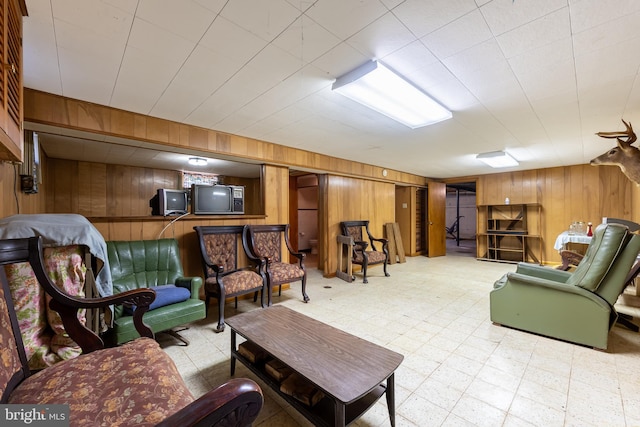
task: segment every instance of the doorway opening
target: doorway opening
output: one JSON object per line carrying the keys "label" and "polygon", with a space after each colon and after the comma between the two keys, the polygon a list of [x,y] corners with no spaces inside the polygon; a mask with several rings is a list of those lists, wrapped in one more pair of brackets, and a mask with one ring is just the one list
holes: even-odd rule
{"label": "doorway opening", "polygon": [[467,182],[463,183],[451,183],[446,185],[446,245],[447,255],[455,255],[476,257],[476,242],[477,224],[476,217],[477,213],[476,208],[476,186],[475,182]]}
{"label": "doorway opening", "polygon": [[294,250],[306,253],[305,262],[305,266],[315,268],[318,266],[318,178],[315,173],[290,173],[290,240]]}

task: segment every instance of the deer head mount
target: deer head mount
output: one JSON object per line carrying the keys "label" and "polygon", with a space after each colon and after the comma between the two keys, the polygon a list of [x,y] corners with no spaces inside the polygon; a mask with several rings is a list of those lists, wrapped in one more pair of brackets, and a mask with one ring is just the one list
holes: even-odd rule
{"label": "deer head mount", "polygon": [[632,145],[637,139],[636,135],[633,130],[631,124],[622,120],[626,128],[626,131],[601,132],[595,134],[604,138],[615,138],[617,141],[617,146],[601,155],[589,161],[591,165],[613,165],[618,166],[627,177],[638,185],[640,185],[640,150]]}

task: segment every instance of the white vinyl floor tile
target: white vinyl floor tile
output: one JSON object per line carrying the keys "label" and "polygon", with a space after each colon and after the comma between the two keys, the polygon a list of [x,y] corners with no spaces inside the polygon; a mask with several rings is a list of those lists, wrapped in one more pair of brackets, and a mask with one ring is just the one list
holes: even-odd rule
{"label": "white vinyl floor tile", "polygon": [[[352,284],[336,278],[324,278],[318,269],[308,268],[307,292],[311,300],[306,304],[302,301],[299,282],[273,296],[273,303],[282,305],[403,354],[405,358],[395,376],[397,426],[495,426],[510,427],[551,426],[640,426],[640,335],[618,325],[611,329],[608,351],[596,350],[495,325],[489,320],[489,294],[494,282],[507,272],[515,270],[515,265],[479,261],[467,255],[449,255],[436,258],[408,257],[406,263],[389,265],[390,277],[384,277],[379,266],[371,267],[368,285],[358,275]],[[192,342],[185,347],[171,337],[160,333],[158,340],[175,362],[195,397],[230,379],[230,331],[216,333],[217,308],[214,302],[209,309],[208,318],[192,325],[181,333]],[[236,376],[248,376],[263,386],[265,405],[254,425],[258,427],[312,425],[241,365],[237,363]],[[360,427],[390,426],[385,398],[381,400],[353,424]],[[237,310],[230,301],[225,308],[225,317],[261,308],[250,299],[239,300]],[[625,302],[635,297],[626,295]]]}

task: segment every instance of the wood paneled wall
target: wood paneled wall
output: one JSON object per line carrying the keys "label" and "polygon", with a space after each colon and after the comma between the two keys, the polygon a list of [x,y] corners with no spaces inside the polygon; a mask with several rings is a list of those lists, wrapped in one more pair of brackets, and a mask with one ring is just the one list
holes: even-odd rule
{"label": "wood paneled wall", "polygon": [[[262,166],[263,180],[269,191],[264,204],[264,213],[232,217],[188,216],[174,222],[175,217],[154,217],[150,216],[149,200],[155,193],[157,188],[178,188],[180,180],[179,172],[155,169],[54,159],[49,159],[45,180],[47,185],[46,204],[31,207],[24,213],[78,213],[89,218],[106,240],[130,240],[153,239],[161,237],[172,237],[178,240],[185,272],[190,275],[202,276],[198,244],[193,227],[197,225],[234,225],[276,223],[288,223],[288,168],[276,166]],[[257,198],[261,198],[260,180],[235,179],[235,183],[247,184],[251,186],[250,200],[255,193]],[[248,204],[256,206],[259,202],[248,200]]]}
{"label": "wood paneled wall", "polygon": [[[179,189],[181,184],[181,173],[177,171],[129,166],[56,159],[49,159],[49,166],[46,171],[45,181],[49,189],[46,199],[46,212],[51,213],[76,213],[89,217],[127,217],[146,216],[151,214],[149,200],[155,195],[158,188]],[[253,215],[263,214],[260,178],[253,179],[233,177],[225,177],[225,184],[245,185],[245,213]]]}
{"label": "wood paneled wall", "polygon": [[477,204],[504,204],[505,197],[509,197],[511,203],[538,203],[542,205],[541,232],[543,239],[543,261],[547,263],[560,263],[560,257],[553,247],[558,234],[568,229],[571,222],[578,221],[591,222],[595,225],[601,223],[603,217],[615,217],[640,222],[640,189],[621,173],[620,168],[607,166],[576,165],[528,171],[495,174],[480,176],[477,181]]}
{"label": "wood paneled wall", "polygon": [[319,267],[323,269],[325,275],[335,275],[337,264],[337,245],[336,236],[341,233],[340,222],[348,220],[370,220],[370,232],[376,237],[384,237],[384,223],[395,222],[395,184],[331,175],[326,175],[319,179],[320,208],[320,218],[327,218],[319,226],[319,249],[327,248],[325,252],[327,256],[325,259],[319,259]]}
{"label": "wood paneled wall", "polygon": [[[0,194],[2,202],[2,206],[0,214],[5,217],[17,214],[34,213],[44,212],[45,208],[46,180],[43,184],[39,184],[39,189],[38,193],[32,194],[26,194],[21,191],[20,186],[19,165],[7,162],[0,162]],[[41,163],[42,168],[46,168],[46,161],[42,158]]]}
{"label": "wood paneled wall", "polygon": [[25,121],[66,128],[92,133],[155,143],[172,147],[200,150],[208,153],[258,161],[271,164],[321,171],[330,171],[334,173],[413,185],[424,185],[426,181],[424,177],[389,169],[385,178],[382,173],[384,168],[253,139],[206,129],[116,109],[83,101],[68,98],[27,88],[24,92],[24,110]]}
{"label": "wood paneled wall", "polygon": [[73,161],[74,160],[50,159],[45,178],[48,187],[46,211],[50,213],[75,213],[90,217],[126,217],[150,215],[149,199],[155,195],[158,188],[180,188],[180,173],[176,171],[108,164]]}

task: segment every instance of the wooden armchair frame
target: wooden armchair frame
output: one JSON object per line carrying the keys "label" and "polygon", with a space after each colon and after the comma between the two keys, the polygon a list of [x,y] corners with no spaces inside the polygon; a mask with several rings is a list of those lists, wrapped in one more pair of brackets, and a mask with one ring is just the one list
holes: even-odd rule
{"label": "wooden armchair frame", "polygon": [[[263,272],[262,264],[264,260],[259,260],[251,265],[239,268],[239,261],[238,240],[242,240],[243,226],[194,226],[198,237],[205,283],[205,303],[208,308],[211,297],[216,298],[218,302],[218,310],[219,314],[216,332],[222,332],[225,326],[224,319],[224,309],[226,298],[234,298],[235,307],[237,308],[238,296],[253,293],[255,302],[260,291],[261,307],[265,308],[265,294],[267,290],[267,280]],[[248,260],[252,261],[248,254]]]}
{"label": "wooden armchair frame", "polygon": [[[384,238],[377,238],[373,236],[369,229],[369,220],[357,220],[355,221],[344,221],[340,223],[343,235],[353,237],[352,263],[361,265],[363,274],[363,283],[368,283],[367,275],[368,265],[382,264],[385,277],[391,276],[387,271],[387,267],[389,260],[388,243],[388,239]],[[369,242],[365,241],[362,231],[363,227]],[[379,252],[375,242],[381,243],[381,250]],[[366,249],[370,247],[370,251]]]}
{"label": "wooden armchair frame", "polygon": [[[272,292],[274,286],[279,286],[279,295],[281,295],[281,285],[301,280],[303,301],[308,302],[309,298],[306,292],[306,270],[304,265],[305,253],[296,252],[291,245],[289,238],[289,224],[278,224],[276,225],[245,225],[243,233],[243,244],[248,257],[255,263],[261,264],[261,269],[267,278],[268,296],[268,305],[272,306]],[[273,241],[268,253],[264,253],[260,249],[265,240],[272,238]],[[297,264],[291,264],[284,260],[282,252],[297,258]],[[284,239],[286,251],[282,250],[281,240]]]}

